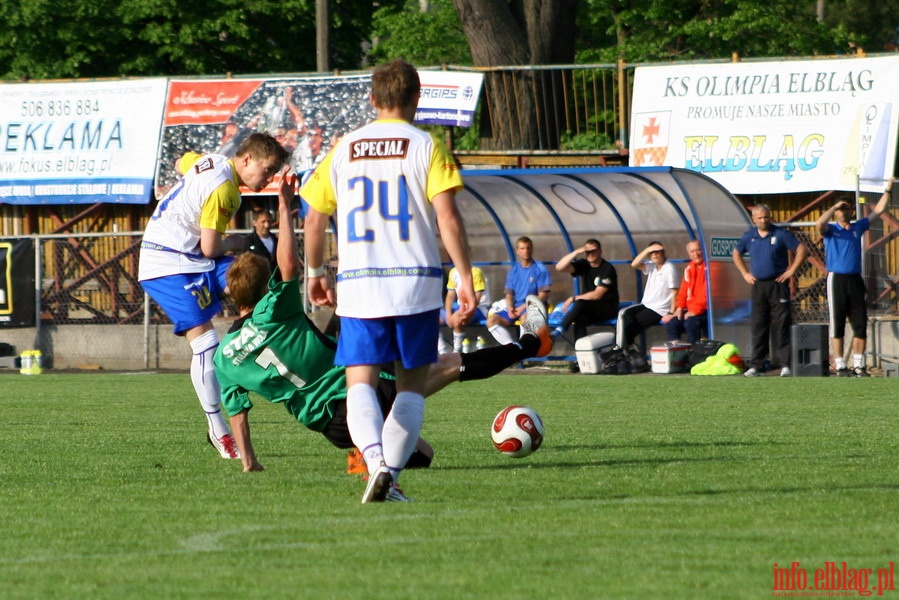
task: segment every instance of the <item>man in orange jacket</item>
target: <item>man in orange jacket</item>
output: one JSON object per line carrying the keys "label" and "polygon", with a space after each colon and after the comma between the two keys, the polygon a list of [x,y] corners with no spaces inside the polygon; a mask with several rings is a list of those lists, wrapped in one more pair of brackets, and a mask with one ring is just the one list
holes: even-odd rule
{"label": "man in orange jacket", "polygon": [[682,333],[686,332],[688,343],[693,344],[700,339],[707,337],[708,331],[707,313],[708,307],[707,280],[707,272],[700,242],[696,239],[687,243],[686,248],[690,261],[685,269],[683,280],[678,292],[674,317],[666,323],[667,340],[672,341],[678,341]]}

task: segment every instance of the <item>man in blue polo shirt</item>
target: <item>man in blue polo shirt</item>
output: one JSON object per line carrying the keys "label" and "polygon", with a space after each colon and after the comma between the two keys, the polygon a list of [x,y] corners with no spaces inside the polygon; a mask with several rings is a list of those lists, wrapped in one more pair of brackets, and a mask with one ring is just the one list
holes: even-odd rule
{"label": "man in blue polo shirt", "polygon": [[[840,197],[834,206],[823,213],[817,222],[818,229],[824,239],[830,338],[837,375],[843,377],[868,377],[865,362],[867,319],[866,287],[861,272],[862,267],[861,258],[863,234],[869,229],[870,221],[879,218],[884,211],[891,196],[892,179],[890,179],[880,199],[868,216],[854,221],[855,205],[849,197]],[[853,367],[851,371],[847,366],[844,357],[844,337],[847,317],[852,328],[852,339]],[[829,221],[836,215],[836,223]]]}
{"label": "man in blue polo shirt", "polygon": [[[733,261],[745,281],[752,286],[751,340],[751,355],[748,369],[744,374],[749,377],[763,376],[769,352],[769,340],[772,330],[774,334],[774,349],[781,368],[779,376],[788,377],[792,374],[789,367],[790,357],[790,328],[792,323],[789,281],[808,254],[807,248],[792,233],[772,223],[770,209],[767,205],[759,204],[752,208],[752,220],[755,225],[742,236],[732,253]],[[743,256],[747,252],[750,258],[750,265],[748,268]],[[789,259],[789,250],[796,251],[792,264]]]}

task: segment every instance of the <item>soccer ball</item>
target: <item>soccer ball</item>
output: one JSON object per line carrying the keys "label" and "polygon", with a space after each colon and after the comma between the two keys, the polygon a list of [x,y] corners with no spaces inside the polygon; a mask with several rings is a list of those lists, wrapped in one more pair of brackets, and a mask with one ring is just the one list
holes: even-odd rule
{"label": "soccer ball", "polygon": [[533,409],[523,406],[510,406],[502,410],[494,419],[490,430],[495,448],[508,457],[517,458],[528,456],[540,447],[544,438],[544,426],[539,416]]}

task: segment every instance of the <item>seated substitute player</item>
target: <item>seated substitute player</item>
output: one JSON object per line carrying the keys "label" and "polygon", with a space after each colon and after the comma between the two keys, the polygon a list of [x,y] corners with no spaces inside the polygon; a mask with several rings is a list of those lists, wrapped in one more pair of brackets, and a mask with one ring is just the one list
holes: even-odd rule
{"label": "seated substitute player", "polygon": [[[248,414],[252,406],[248,392],[253,392],[274,403],[282,402],[288,412],[309,429],[320,432],[337,448],[353,448],[346,421],[346,376],[344,367],[334,365],[336,341],[320,332],[304,313],[299,284],[300,263],[295,236],[287,230],[280,236],[276,251],[278,267],[271,277],[267,261],[256,255],[245,253],[236,259],[227,274],[229,289],[241,315],[223,339],[214,360],[222,391],[222,403],[229,415],[245,472],[262,470],[251,442]],[[453,354],[442,355],[429,371],[425,395],[433,394],[452,382],[487,378],[524,359],[536,356],[549,335],[544,305],[534,297],[528,301],[529,317],[525,332],[518,343],[489,348],[467,355]],[[378,394],[382,411],[388,411],[396,395],[394,380],[387,373],[381,373]],[[282,193],[279,197],[279,222],[290,223],[290,196]],[[430,462],[429,447],[419,439],[418,452],[412,455],[418,466],[425,466]],[[409,500],[396,488],[392,488],[386,499],[393,501]]]}
{"label": "seated substitute player", "polygon": [[[446,288],[445,304],[441,319],[453,330],[453,343],[452,352],[462,353],[466,324],[462,322],[458,308],[456,290],[461,284],[461,279],[458,271],[453,267],[449,273]],[[480,268],[472,266],[471,270],[477,306],[467,323],[484,321],[491,305],[490,296],[484,274]],[[449,348],[441,335],[438,339],[438,348],[441,354],[450,352]]]}
{"label": "seated substitute player", "polygon": [[198,156],[193,152],[179,160],[177,169],[185,174],[159,203],[149,221],[141,243],[138,278],[143,288],[163,310],[173,323],[175,334],[186,339],[193,352],[190,370],[193,387],[207,418],[209,441],[224,458],[238,458],[228,423],[221,414],[220,391],[211,360],[218,344],[218,336],[212,324],[212,317],[222,310],[220,300],[225,287],[225,273],[232,258],[228,255],[224,235],[229,222],[241,204],[239,186],[244,185],[257,192],[265,188],[288,159],[287,153],[270,135],[257,133],[246,137],[233,158],[217,155]]}

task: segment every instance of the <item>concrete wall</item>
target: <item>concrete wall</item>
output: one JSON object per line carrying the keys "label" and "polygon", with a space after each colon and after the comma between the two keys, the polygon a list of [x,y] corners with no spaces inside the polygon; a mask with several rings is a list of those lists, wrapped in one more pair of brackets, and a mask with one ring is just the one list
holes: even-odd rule
{"label": "concrete wall", "polygon": [[[40,343],[35,342],[35,328],[0,329],[0,341],[13,345],[17,354],[30,349],[40,349],[45,356],[45,367],[60,369],[89,369],[122,370],[165,369],[187,370],[192,353],[185,340],[172,334],[170,325],[155,325],[150,327],[148,345],[144,340],[144,327],[139,325],[71,325],[42,328]],[[875,318],[869,324],[868,352],[877,355],[869,358],[869,365],[886,369],[899,363],[899,318]],[[555,343],[552,355],[562,357],[575,356],[570,332]],[[468,336],[473,342],[480,334],[490,346],[496,343],[485,327],[470,328]],[[664,329],[655,326],[647,335],[647,346],[664,343]],[[231,327],[232,319],[216,319],[214,323],[221,336]],[[452,337],[450,331],[444,327],[443,335],[451,343]],[[9,361],[0,361],[0,368],[13,368]],[[590,332],[612,330],[611,328],[590,328]],[[748,349],[741,348],[743,354],[748,356]],[[717,335],[723,342],[727,336]],[[149,346],[149,362],[147,358],[147,346]]]}

